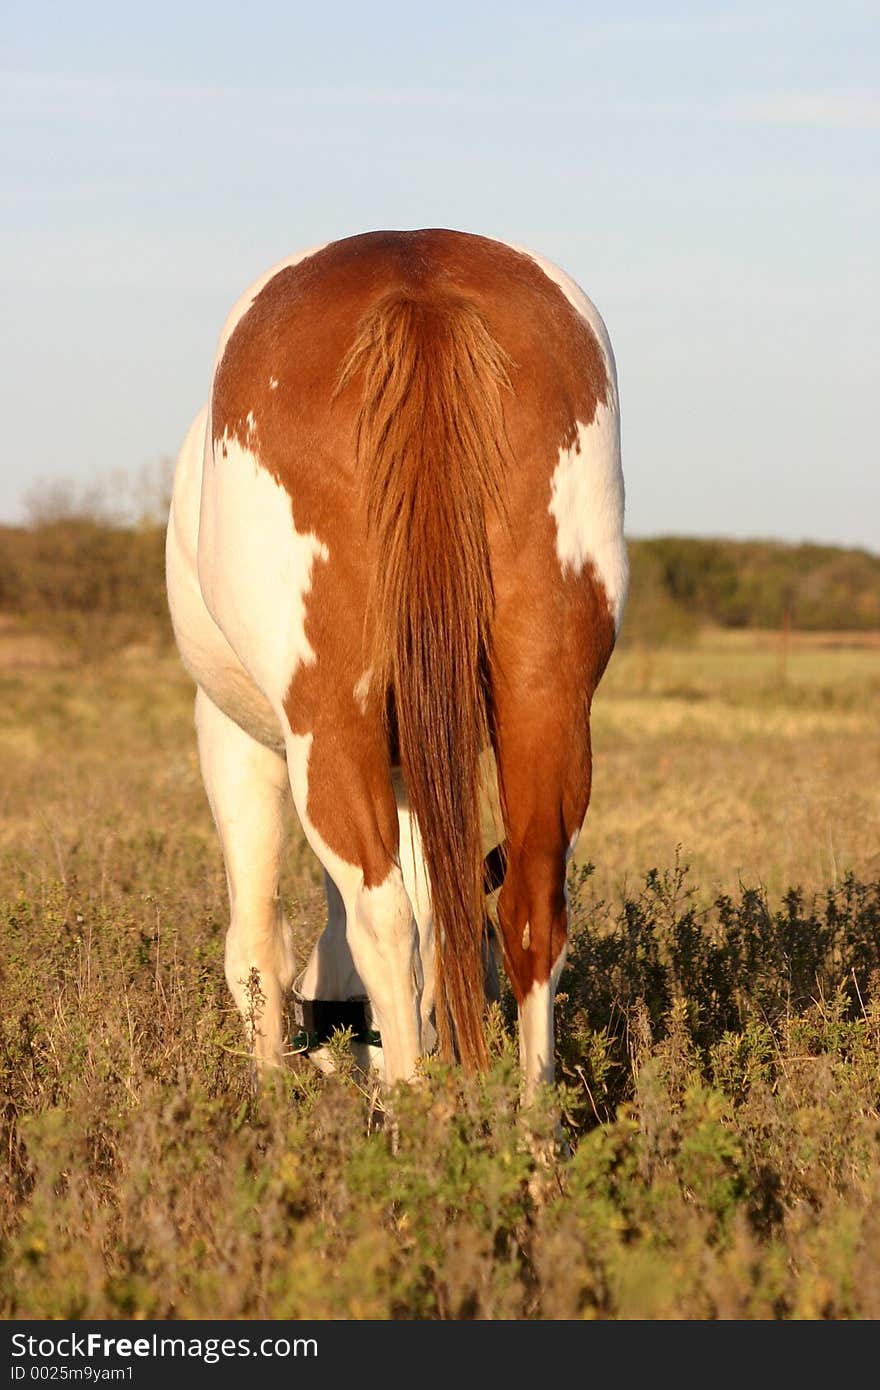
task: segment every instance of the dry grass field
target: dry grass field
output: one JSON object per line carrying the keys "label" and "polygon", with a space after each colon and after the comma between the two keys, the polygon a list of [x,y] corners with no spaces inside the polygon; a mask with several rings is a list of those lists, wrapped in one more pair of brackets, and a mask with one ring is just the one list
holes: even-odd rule
{"label": "dry grass field", "polygon": [[651,865],[669,864],[679,843],[704,896],[735,889],[740,880],[777,896],[794,884],[813,892],[838,882],[847,869],[868,878],[880,874],[880,643],[877,634],[789,634],[713,631],[686,648],[624,648],[616,653],[596,697],[593,721],[595,780],[586,851],[595,862],[604,889],[619,894]]}
{"label": "dry grass field", "polygon": [[[10,619],[0,630],[0,1137],[0,1315],[7,1317],[613,1317],[880,1317],[880,647],[874,637],[704,632],[680,648],[621,647],[594,702],[594,799],[573,872],[572,955],[559,987],[559,1089],[532,1122],[549,1128],[561,1108],[570,1148],[545,1161],[518,1113],[515,1046],[509,997],[488,1021],[494,1066],[486,1081],[468,1082],[432,1062],[423,1085],[398,1097],[396,1145],[348,1068],[332,1079],[295,1065],[281,1093],[254,1097],[221,967],[226,904],[222,865],[197,766],[190,682],[167,647],[131,646],[103,661],[84,661]],[[304,956],[320,925],[319,873],[294,825],[282,886]]]}

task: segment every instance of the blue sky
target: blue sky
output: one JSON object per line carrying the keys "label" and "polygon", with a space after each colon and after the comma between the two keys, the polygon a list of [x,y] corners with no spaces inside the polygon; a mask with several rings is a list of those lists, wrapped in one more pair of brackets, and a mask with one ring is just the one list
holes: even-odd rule
{"label": "blue sky", "polygon": [[246,285],[284,255],[316,243],[376,227],[450,226],[524,243],[563,266],[598,304],[614,342],[621,388],[628,531],[634,535],[681,533],[823,540],[880,549],[880,272],[880,5],[864,3],[610,4],[412,3],[130,4],[4,2],[0,27],[2,369],[6,446],[0,477],[0,520],[20,520],[24,497],[60,478],[82,487],[121,471],[140,472],[175,452],[207,389],[214,346],[226,313]]}

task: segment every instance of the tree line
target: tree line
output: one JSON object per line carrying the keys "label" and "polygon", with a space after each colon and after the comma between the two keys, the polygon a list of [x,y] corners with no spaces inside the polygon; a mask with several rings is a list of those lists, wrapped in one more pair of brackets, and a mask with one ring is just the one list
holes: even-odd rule
{"label": "tree line", "polygon": [[[667,536],[629,541],[632,586],[621,639],[664,642],[683,640],[706,623],[731,628],[862,631],[880,628],[880,557],[867,551],[807,543],[789,544],[768,540],[742,541]],[[99,517],[70,516],[38,521],[24,527],[0,526],[0,613],[19,616],[35,627],[65,625],[74,634],[78,628],[109,641],[140,639],[171,641],[164,586],[164,528],[154,520],[126,527]]]}

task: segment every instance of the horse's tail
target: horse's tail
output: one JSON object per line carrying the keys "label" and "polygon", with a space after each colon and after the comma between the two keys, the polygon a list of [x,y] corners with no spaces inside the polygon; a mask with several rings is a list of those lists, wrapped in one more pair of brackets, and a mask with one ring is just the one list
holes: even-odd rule
{"label": "horse's tail", "polygon": [[489,646],[494,594],[487,535],[487,510],[503,515],[504,432],[502,390],[509,385],[508,360],[473,303],[458,297],[425,298],[394,291],[367,313],[341,369],[340,390],[362,371],[363,393],[357,419],[358,457],[374,551],[370,612],[374,687],[395,712],[401,761],[412,809],[420,827],[435,922],[438,1033],[442,1055],[474,1070],[488,1064],[481,1018],[484,998],[481,946],[484,912],[478,761],[490,723]]}

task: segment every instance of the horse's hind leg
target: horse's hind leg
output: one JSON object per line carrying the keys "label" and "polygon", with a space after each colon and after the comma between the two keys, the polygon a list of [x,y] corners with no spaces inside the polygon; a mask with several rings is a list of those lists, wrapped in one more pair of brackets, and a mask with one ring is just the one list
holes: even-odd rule
{"label": "horse's hind leg", "polygon": [[[399,772],[395,772],[392,779],[397,804],[399,835],[399,865],[417,929],[421,971],[420,1007],[421,1052],[431,1052],[436,1042],[434,1015],[434,930],[429,888],[418,826],[410,810],[405,786]],[[348,1001],[362,998],[367,992],[355,967],[348,941],[345,905],[332,876],[324,869],[327,904],[327,922],[314,947],[306,967],[297,983],[297,990],[303,1001]],[[381,1071],[383,1067],[382,1052],[372,1046],[368,1049],[355,1046],[355,1054],[363,1067],[371,1063]],[[332,1058],[325,1047],[311,1049],[310,1059],[323,1070],[333,1069]]]}
{"label": "horse's hind leg", "polygon": [[554,997],[567,946],[566,864],[586,813],[590,789],[590,745],[586,698],[582,715],[573,728],[560,723],[554,713],[539,712],[531,700],[517,701],[508,694],[499,701],[496,738],[507,846],[507,866],[497,905],[505,963],[518,1006],[521,1061],[526,1101],[532,1098],[538,1085],[554,1081]]}
{"label": "horse's hind leg", "polygon": [[255,741],[227,716],[199,689],[196,700],[196,722],[203,779],[223,849],[232,916],[226,939],[225,967],[228,984],[246,1024],[249,1045],[260,1064],[279,1065],[283,1059],[283,999],[293,980],[294,963],[292,932],[283,915],[278,890],[284,803],[289,795],[284,758]]}
{"label": "horse's hind leg", "polygon": [[[324,878],[327,907],[326,923],[314,946],[304,971],[296,983],[295,992],[303,1008],[305,1032],[308,1032],[309,1018],[315,1019],[310,1006],[321,1004],[360,1001],[367,997],[367,991],[356,969],[348,942],[345,904],[333,879],[325,868]],[[382,1071],[382,1055],[377,1047],[356,1040],[352,1046],[353,1055],[364,1073],[372,1065]],[[332,1072],[337,1068],[332,1053],[323,1043],[323,1034],[319,1044],[310,1046],[308,1055],[313,1064],[325,1072]]]}
{"label": "horse's hind leg", "polygon": [[343,717],[328,706],[310,734],[287,737],[287,764],[295,805],[307,838],[335,886],[345,910],[347,944],[355,970],[369,995],[375,1027],[381,1032],[386,1083],[391,1084],[414,1075],[420,1050],[420,998],[422,981],[417,935],[412,908],[397,858],[399,838],[397,812],[387,758],[380,739],[361,726],[348,741],[342,736]]}

